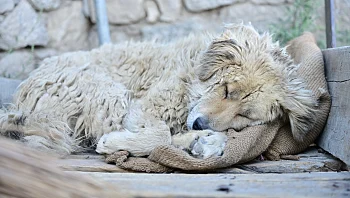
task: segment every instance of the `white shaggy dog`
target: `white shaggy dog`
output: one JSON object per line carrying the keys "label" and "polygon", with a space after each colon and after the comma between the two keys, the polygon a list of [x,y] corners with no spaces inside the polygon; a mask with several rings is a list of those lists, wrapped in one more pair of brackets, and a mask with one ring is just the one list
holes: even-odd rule
{"label": "white shaggy dog", "polygon": [[197,157],[204,158],[221,154],[226,140],[225,134],[219,132],[232,128],[238,130],[251,126],[286,118],[290,122],[294,138],[301,141],[310,128],[310,124],[315,117],[314,110],[315,103],[310,92],[304,88],[302,82],[294,76],[295,66],[284,48],[273,42],[268,34],[259,35],[253,27],[242,25],[229,25],[223,34],[218,37],[206,34],[192,35],[172,43],[132,42],[121,45],[105,45],[89,52],[74,52],[44,60],[40,67],[20,86],[12,109],[2,113],[0,119],[1,132],[5,134],[12,130],[23,133],[22,141],[37,148],[46,149],[53,149],[59,152],[70,153],[94,145],[99,140],[96,151],[100,153],[110,153],[120,150],[126,150],[136,156],[148,155],[157,145],[173,144],[189,151]]}

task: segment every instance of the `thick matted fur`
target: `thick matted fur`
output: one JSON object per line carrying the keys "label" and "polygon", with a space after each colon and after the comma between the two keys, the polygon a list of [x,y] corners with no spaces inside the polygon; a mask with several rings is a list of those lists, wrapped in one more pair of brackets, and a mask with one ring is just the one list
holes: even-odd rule
{"label": "thick matted fur", "polygon": [[74,52],[44,60],[40,67],[19,87],[13,108],[5,111],[0,116],[1,132],[18,131],[24,134],[22,140],[28,144],[45,149],[53,149],[60,152],[69,153],[97,143],[97,153],[111,153],[118,150],[126,150],[136,156],[148,155],[157,145],[173,144],[188,150],[197,157],[205,158],[215,155],[220,155],[225,144],[226,137],[219,132],[232,128],[238,131],[246,127],[274,121],[278,119],[290,121],[294,138],[300,142],[312,125],[315,115],[314,107],[316,103],[309,91],[305,89],[301,80],[295,76],[296,67],[284,48],[273,42],[269,34],[259,34],[251,25],[227,25],[223,34],[218,36],[207,34],[192,35],[171,43],[141,42],[133,42],[117,45],[105,45],[89,52]]}

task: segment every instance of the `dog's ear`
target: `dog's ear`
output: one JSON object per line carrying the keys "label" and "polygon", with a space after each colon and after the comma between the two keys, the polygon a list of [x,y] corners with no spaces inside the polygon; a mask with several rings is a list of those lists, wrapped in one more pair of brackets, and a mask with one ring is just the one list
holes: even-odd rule
{"label": "dog's ear", "polygon": [[300,82],[289,87],[288,87],[286,95],[281,105],[288,117],[290,123],[291,129],[294,139],[300,142],[304,140],[305,137],[308,133],[313,127],[316,119],[316,108],[317,104],[316,100],[312,96],[312,92],[300,86]]}
{"label": "dog's ear", "polygon": [[224,67],[228,65],[240,65],[237,59],[238,56],[240,56],[242,49],[234,40],[230,39],[223,39],[228,37],[228,33],[224,33],[220,38],[214,40],[209,46],[207,51],[203,54],[200,62],[200,66],[198,69],[198,75],[200,80],[206,80],[212,76],[215,72]]}
{"label": "dog's ear", "polygon": [[198,69],[197,73],[200,80],[204,81],[208,79],[212,76],[213,76],[215,72],[219,70],[218,64],[217,66],[213,61],[208,62],[202,63]]}
{"label": "dog's ear", "polygon": [[204,81],[210,78],[214,73],[220,69],[221,65],[221,60],[218,60],[218,58],[221,54],[222,53],[221,51],[217,51],[212,49],[212,44],[209,49],[209,50],[204,53],[201,59],[200,65],[199,65],[197,73],[200,80]]}

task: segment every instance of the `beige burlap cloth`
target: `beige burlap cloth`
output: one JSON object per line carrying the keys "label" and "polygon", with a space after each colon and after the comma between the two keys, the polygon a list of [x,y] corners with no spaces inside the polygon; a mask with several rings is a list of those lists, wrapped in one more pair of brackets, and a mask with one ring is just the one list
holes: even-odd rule
{"label": "beige burlap cloth", "polygon": [[149,172],[170,172],[176,169],[184,170],[207,171],[219,168],[222,168],[249,161],[263,153],[270,160],[278,160],[288,155],[294,155],[306,149],[319,135],[325,125],[330,108],[331,102],[324,73],[324,63],[321,50],[317,46],[314,37],[310,32],[305,34],[291,41],[287,50],[293,58],[296,64],[300,64],[300,68],[298,69],[298,73],[305,82],[308,89],[312,90],[318,101],[318,107],[317,118],[315,122],[312,129],[307,135],[303,142],[298,142],[293,139],[289,124],[279,120],[268,124],[246,128],[239,132],[231,131],[227,132],[228,140],[222,156],[205,159],[198,159],[191,156],[187,153],[170,145],[159,146],[146,158],[129,157],[128,152],[124,151],[117,152],[105,158],[108,163],[114,163],[121,168],[134,171]]}

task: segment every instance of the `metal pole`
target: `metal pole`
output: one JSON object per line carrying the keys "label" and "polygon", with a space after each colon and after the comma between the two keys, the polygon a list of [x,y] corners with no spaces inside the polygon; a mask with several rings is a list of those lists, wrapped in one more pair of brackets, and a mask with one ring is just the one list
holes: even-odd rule
{"label": "metal pole", "polygon": [[110,36],[108,18],[107,13],[105,0],[94,0],[96,15],[97,28],[98,30],[99,44],[102,45],[106,43],[110,43]]}
{"label": "metal pole", "polygon": [[327,48],[332,48],[336,47],[336,36],[335,27],[334,8],[334,0],[325,0],[325,10],[326,30]]}

